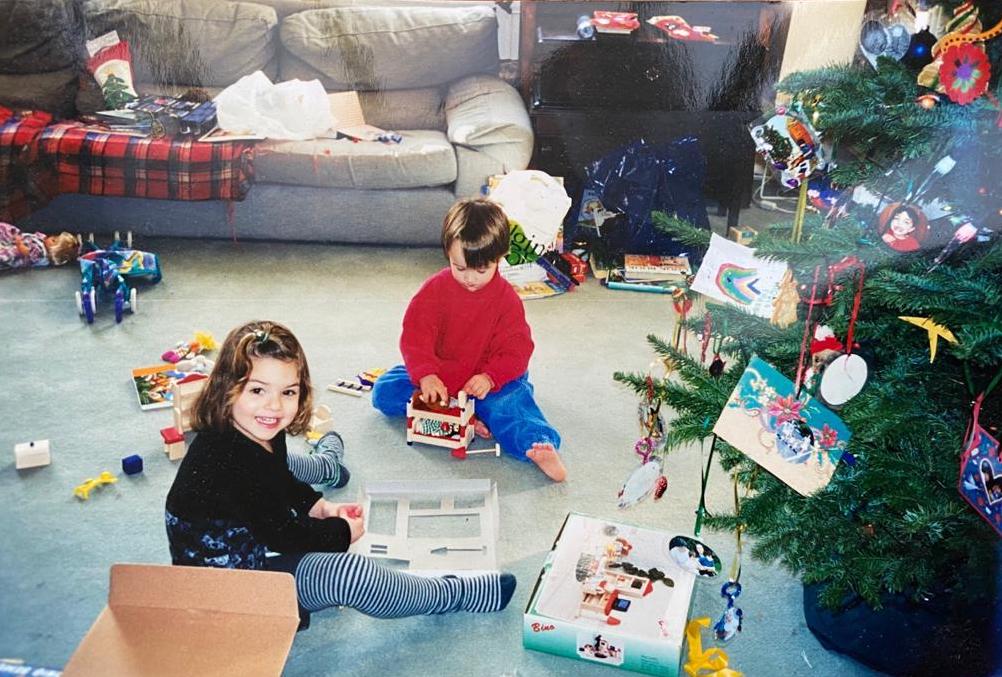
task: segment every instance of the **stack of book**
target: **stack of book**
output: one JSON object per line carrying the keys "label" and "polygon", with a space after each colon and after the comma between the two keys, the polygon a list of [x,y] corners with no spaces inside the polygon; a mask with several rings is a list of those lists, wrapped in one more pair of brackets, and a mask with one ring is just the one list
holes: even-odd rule
{"label": "stack of book", "polygon": [[693,273],[687,256],[673,256],[625,254],[623,267],[610,270],[606,282],[607,288],[614,289],[660,293],[669,293],[676,288],[685,286],[687,279]]}

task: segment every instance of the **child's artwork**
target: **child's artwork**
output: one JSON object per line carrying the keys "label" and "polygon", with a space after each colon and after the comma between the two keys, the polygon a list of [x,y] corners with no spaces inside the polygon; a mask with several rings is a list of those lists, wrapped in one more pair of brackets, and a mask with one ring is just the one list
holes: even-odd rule
{"label": "child's artwork", "polygon": [[1002,536],[1002,460],[999,442],[979,425],[975,425],[961,462],[960,492],[964,499]]}
{"label": "child's artwork", "polygon": [[748,366],[728,400],[712,431],[804,496],[828,485],[842,453],[846,450],[851,433],[839,418],[815,399],[805,394],[796,398],[794,384],[760,358],[753,356]]}
{"label": "child's artwork", "polygon": [[755,257],[752,249],[712,233],[710,245],[692,285],[693,290],[729,305],[738,307],[752,314],[768,319],[773,315],[773,303],[777,297],[787,267],[784,262],[769,261]]}
{"label": "child's artwork", "polygon": [[815,170],[825,164],[823,151],[818,134],[806,119],[783,107],[778,107],[774,114],[764,116],[750,125],[750,132],[758,152],[777,174],[783,186],[790,188],[795,188],[808,179]]}

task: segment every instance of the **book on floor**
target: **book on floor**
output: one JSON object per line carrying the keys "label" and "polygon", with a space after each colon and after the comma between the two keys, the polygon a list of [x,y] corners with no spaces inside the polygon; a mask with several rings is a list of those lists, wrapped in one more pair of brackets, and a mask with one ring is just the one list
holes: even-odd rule
{"label": "book on floor", "polygon": [[692,273],[688,258],[684,256],[647,255],[631,254],[625,254],[624,259],[623,276],[629,280],[661,280],[666,281],[683,280]]}

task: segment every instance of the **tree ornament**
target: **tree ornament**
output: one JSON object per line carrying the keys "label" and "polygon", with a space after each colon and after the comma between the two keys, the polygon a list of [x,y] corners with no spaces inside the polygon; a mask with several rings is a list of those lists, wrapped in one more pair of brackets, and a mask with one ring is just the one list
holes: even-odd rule
{"label": "tree ornament", "polygon": [[909,49],[911,36],[907,28],[902,23],[894,22],[887,16],[873,13],[864,22],[861,28],[859,43],[862,53],[872,67],[877,68],[877,58],[883,56],[898,61],[905,57]]}
{"label": "tree ornament", "polygon": [[791,270],[787,269],[780,283],[779,291],[773,302],[773,308],[770,323],[782,329],[786,329],[797,321],[797,310],[800,300],[797,283]]}
{"label": "tree ornament", "polygon": [[1002,536],[1002,459],[999,442],[993,437],[978,422],[979,414],[984,395],[982,393],[975,401],[970,428],[960,466],[960,478],[958,488],[963,498]]}
{"label": "tree ornament", "polygon": [[916,99],[916,103],[925,110],[931,110],[937,106],[940,100],[938,95],[930,92],[930,93],[921,94]]}
{"label": "tree ornament", "polygon": [[865,360],[857,354],[848,354],[837,357],[825,368],[821,378],[818,394],[824,402],[833,407],[840,407],[858,394],[865,385],[868,374],[868,366]]}
{"label": "tree ornament", "polygon": [[657,478],[653,493],[654,500],[657,501],[663,497],[668,487],[668,480],[663,474]]}
{"label": "tree ornament", "polygon": [[970,103],[983,94],[987,89],[991,71],[987,56],[984,51],[969,43],[965,43],[950,48],[944,52],[939,74],[940,80],[948,97],[954,102],[962,105]]}
{"label": "tree ornament", "polygon": [[719,353],[715,353],[710,365],[709,370],[710,375],[715,378],[719,378],[725,370],[726,364],[722,359]]}
{"label": "tree ornament", "polygon": [[655,457],[633,470],[617,494],[619,509],[625,509],[635,505],[651,494],[659,478],[662,474],[662,463],[660,458]]}
{"label": "tree ornament", "polygon": [[920,31],[912,35],[906,53],[900,60],[907,68],[913,71],[918,71],[933,61],[932,48],[935,44],[937,39],[930,31],[927,26]]}
{"label": "tree ornament", "polygon": [[952,343],[958,343],[958,341],[952,332],[944,326],[936,323],[930,318],[926,318],[910,316],[899,316],[899,319],[915,325],[919,327],[927,330],[929,339],[930,349],[930,363],[934,362],[937,350],[938,342],[938,338],[942,337],[946,340]]}
{"label": "tree ornament", "polygon": [[721,642],[726,642],[732,639],[742,628],[743,611],[735,605],[735,601],[742,591],[741,583],[732,580],[724,583],[721,589],[721,596],[727,600],[727,605],[721,617],[713,627],[715,638]]}

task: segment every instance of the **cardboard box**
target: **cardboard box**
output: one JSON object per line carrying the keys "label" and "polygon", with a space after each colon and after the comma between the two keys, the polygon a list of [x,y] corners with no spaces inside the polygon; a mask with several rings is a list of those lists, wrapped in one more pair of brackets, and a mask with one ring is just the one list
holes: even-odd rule
{"label": "cardboard box", "polygon": [[111,569],[108,602],[66,665],[63,675],[105,675],[128,676],[209,675],[220,676],[281,675],[299,622],[294,578],[288,573],[159,565],[114,564]]}
{"label": "cardboard box", "polygon": [[649,674],[677,677],[683,652],[684,630],[689,613],[695,576],[676,565],[668,552],[670,536],[664,533],[573,513],[569,513],[533,589],[524,617],[523,644],[526,648]]}

